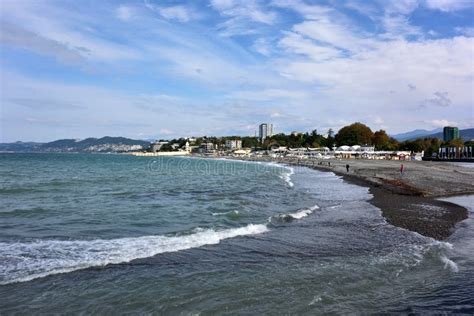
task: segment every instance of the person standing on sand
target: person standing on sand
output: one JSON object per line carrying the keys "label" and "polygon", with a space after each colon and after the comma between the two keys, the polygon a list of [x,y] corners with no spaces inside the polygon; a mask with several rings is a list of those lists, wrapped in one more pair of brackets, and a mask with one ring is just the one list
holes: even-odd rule
{"label": "person standing on sand", "polygon": [[403,163],[402,165],[401,163],[400,170],[400,174],[403,175],[404,167]]}
{"label": "person standing on sand", "polygon": [[350,168],[349,164],[346,164],[346,168],[347,172],[349,172],[349,168]]}

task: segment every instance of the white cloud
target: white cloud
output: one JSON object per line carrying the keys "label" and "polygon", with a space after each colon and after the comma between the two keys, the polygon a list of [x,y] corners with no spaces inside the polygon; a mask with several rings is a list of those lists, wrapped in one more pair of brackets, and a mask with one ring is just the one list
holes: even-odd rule
{"label": "white cloud", "polygon": [[470,0],[425,0],[427,8],[443,11],[446,12],[451,12],[470,8],[474,7],[474,1]]}
{"label": "white cloud", "polygon": [[287,50],[288,52],[305,55],[310,58],[316,61],[321,61],[338,57],[340,57],[342,53],[341,51],[337,49],[332,47],[319,45],[314,42],[313,41],[293,32],[288,32],[279,42],[279,46]]}
{"label": "white cloud", "polygon": [[231,0],[211,0],[211,6],[221,14],[225,16],[236,17],[242,17],[251,20],[251,21],[270,25],[274,23],[277,17],[276,13],[272,11],[268,10],[269,11],[264,10],[257,1],[253,0],[245,0],[241,1]]}
{"label": "white cloud", "polygon": [[219,34],[224,37],[240,36],[245,35],[258,34],[259,30],[250,27],[248,23],[249,23],[247,19],[242,17],[234,17],[229,19],[217,25],[217,29],[219,30]]}
{"label": "white cloud", "polygon": [[434,97],[425,99],[421,105],[423,107],[434,106],[447,107],[451,105],[452,103],[451,99],[449,97],[449,93],[445,91],[444,92],[436,91],[437,92],[433,93]]}
{"label": "white cloud", "polygon": [[159,131],[160,136],[161,135],[165,135],[167,136],[175,134],[175,132],[169,129],[163,128],[162,127]]}
{"label": "white cloud", "polygon": [[392,14],[398,14],[407,15],[411,13],[419,6],[420,0],[398,0],[394,1],[385,1],[384,3],[386,12]]}
{"label": "white cloud", "polygon": [[49,39],[9,23],[3,23],[0,29],[0,43],[37,52],[41,54],[53,56],[62,62],[75,64],[83,62],[88,51],[86,51],[71,47],[55,40]]}
{"label": "white cloud", "polygon": [[[440,105],[427,107],[423,112],[423,116],[435,118],[445,114],[448,121],[462,113],[472,113],[473,102],[472,97],[472,68],[465,65],[471,65],[474,52],[474,38],[457,37],[452,39],[428,40],[417,42],[410,42],[403,40],[380,42],[371,50],[360,52],[348,57],[334,58],[323,63],[291,60],[282,61],[279,67],[282,74],[291,80],[314,84],[318,91],[317,99],[319,111],[326,116],[339,116],[350,117],[354,120],[359,120],[383,108],[383,120],[385,117],[385,125],[393,129],[393,122],[404,122],[405,126],[418,126],[412,113],[418,109],[420,104],[426,102],[426,96],[431,94],[430,103]],[[453,110],[446,112],[447,104]],[[417,89],[407,89],[408,84]],[[440,93],[433,95],[436,90]],[[387,121],[388,116],[391,120]]]}
{"label": "white cloud", "polygon": [[357,33],[355,31],[356,27],[340,22],[333,21],[326,17],[315,20],[308,20],[293,26],[293,31],[307,37],[327,45],[328,44],[338,48],[344,49],[350,51],[361,49],[368,45],[371,46],[371,41],[366,39]]}
{"label": "white cloud", "polygon": [[456,27],[455,30],[457,32],[460,34],[470,37],[474,37],[474,27]]}
{"label": "white cloud", "polygon": [[[33,33],[39,38],[58,43],[63,46],[75,51],[88,60],[97,61],[108,63],[119,60],[139,59],[141,57],[139,52],[133,48],[123,44],[104,39],[94,28],[88,25],[94,23],[93,19],[88,16],[57,6],[53,6],[46,2],[11,1],[2,3],[2,24],[7,23],[18,25],[22,25],[25,31]],[[31,41],[31,37],[27,39],[24,35],[19,40]],[[34,50],[39,45],[32,45],[28,48]],[[38,52],[43,53],[43,48]],[[29,45],[25,43],[21,45]]]}
{"label": "white cloud", "polygon": [[453,121],[449,121],[445,119],[437,119],[428,121],[425,122],[433,127],[438,128],[448,126],[456,126],[460,125],[458,123]]}
{"label": "white cloud", "polygon": [[327,17],[330,13],[334,13],[334,9],[328,6],[318,5],[307,5],[304,1],[298,0],[274,0],[271,5],[278,7],[292,10],[300,14],[306,19],[319,19],[325,17]]}
{"label": "white cloud", "polygon": [[[194,134],[203,126],[215,126],[221,128],[225,128],[230,120],[236,121],[235,114],[228,118],[226,111],[221,111],[206,102],[199,103],[189,99],[164,94],[158,95],[140,95],[100,88],[90,85],[66,84],[59,82],[40,79],[31,79],[15,73],[2,72],[2,91],[0,100],[4,113],[1,117],[2,135],[1,141],[14,141],[19,139],[41,141],[62,138],[69,138],[110,135],[115,136],[135,137],[140,133],[149,137],[154,137],[157,133],[179,135]],[[25,118],[29,118],[28,123],[35,126],[24,127]],[[215,118],[222,113],[223,119]],[[26,95],[31,96],[28,100],[24,99]],[[74,105],[73,113],[70,105]]]}
{"label": "white cloud", "polygon": [[253,49],[260,54],[266,56],[270,56],[272,53],[272,49],[273,51],[272,44],[271,46],[270,41],[264,38],[257,38],[259,39],[255,40],[253,45],[252,46]]}
{"label": "white cloud", "polygon": [[410,22],[408,17],[403,15],[397,15],[385,14],[381,21],[384,29],[386,33],[382,35],[382,37],[394,39],[397,38],[403,38],[409,35],[421,36],[422,32],[420,28],[412,25]]}
{"label": "white cloud", "polygon": [[[2,44],[26,49],[70,63],[76,60],[103,71],[106,62],[114,72],[91,82],[105,82],[112,87],[128,91],[147,91],[150,95],[132,94],[89,86],[82,86],[13,78],[15,82],[2,84],[2,105],[17,112],[7,111],[9,121],[31,117],[29,124],[45,123],[56,108],[58,123],[73,127],[62,131],[74,137],[83,136],[88,131],[102,136],[110,126],[130,124],[128,130],[135,130],[138,121],[143,135],[169,131],[178,136],[203,133],[253,130],[251,123],[273,119],[281,129],[300,130],[307,128],[334,128],[358,120],[396,131],[421,127],[441,118],[462,124],[465,116],[472,120],[472,57],[474,53],[474,38],[460,37],[432,40],[424,30],[413,24],[410,15],[416,10],[426,9],[426,1],[376,1],[362,8],[355,5],[366,2],[357,0],[342,3],[330,2],[335,6],[309,5],[309,1],[290,0],[260,1],[215,0],[210,4],[218,13],[203,15],[197,6],[183,5],[168,6],[145,3],[153,12],[137,6],[118,6],[101,2],[101,10],[77,11],[64,4],[22,0],[7,2],[3,10],[0,37]],[[348,8],[364,14],[371,19],[372,26],[351,19],[358,14],[344,15]],[[472,30],[464,25],[454,31],[472,37]],[[169,95],[159,90],[163,86],[172,91],[178,90],[181,97]],[[435,38],[447,36],[443,30],[436,28]],[[98,11],[116,13],[113,17],[105,18]],[[245,38],[222,37],[243,34],[256,35]],[[89,75],[77,74],[78,80],[88,81]],[[10,29],[4,21],[17,24],[17,30]],[[198,20],[195,24],[172,23]],[[70,109],[69,116],[60,116]],[[138,80],[128,86],[128,80]],[[230,120],[235,129],[228,126]]]}
{"label": "white cloud", "polygon": [[234,6],[239,5],[237,4],[241,1],[231,0],[211,0],[210,2],[212,7],[216,10],[221,11],[232,9]]}
{"label": "white cloud", "polygon": [[125,21],[129,21],[132,17],[132,9],[129,7],[124,5],[120,5],[116,10],[117,17],[121,20]]}
{"label": "white cloud", "polygon": [[409,78],[417,79],[417,81],[399,80],[406,86],[409,82],[419,88],[426,87],[428,91],[433,91],[430,87],[440,84],[441,88],[435,90],[442,91],[442,83],[449,84],[454,79],[469,85],[467,80],[472,74],[472,70],[464,66],[470,64],[473,52],[474,39],[462,37],[457,37],[452,39],[430,40],[419,42],[410,42],[403,40],[384,42],[379,42],[371,49],[354,54],[351,58],[340,58],[329,61],[323,64],[288,60],[288,64],[282,66],[281,70],[296,80],[312,82],[340,83],[349,84],[356,82],[359,86],[362,84],[373,85],[375,77],[377,83],[381,80],[389,80]]}
{"label": "white cloud", "polygon": [[343,5],[348,8],[368,17],[372,19],[379,13],[379,9],[374,5],[366,1],[362,0],[349,0]]}
{"label": "white cloud", "polygon": [[161,16],[162,16],[166,19],[172,20],[176,20],[182,22],[188,22],[191,20],[195,19],[197,16],[192,9],[189,8],[183,5],[175,5],[177,6],[163,7],[157,9]]}
{"label": "white cloud", "polygon": [[[215,10],[219,12],[221,16],[229,18],[225,21],[217,25],[221,35],[227,37],[245,35],[260,33],[262,31],[261,27],[262,25],[269,26],[273,25],[277,20],[278,17],[276,12],[263,7],[257,0],[244,0],[240,1],[236,0],[211,0],[211,7]],[[255,25],[259,25],[258,29]]]}
{"label": "white cloud", "polygon": [[307,91],[299,89],[265,89],[263,90],[243,90],[232,93],[227,96],[229,98],[234,99],[254,101],[280,101],[283,99],[290,99],[294,100],[299,99],[304,99],[309,97],[309,93]]}

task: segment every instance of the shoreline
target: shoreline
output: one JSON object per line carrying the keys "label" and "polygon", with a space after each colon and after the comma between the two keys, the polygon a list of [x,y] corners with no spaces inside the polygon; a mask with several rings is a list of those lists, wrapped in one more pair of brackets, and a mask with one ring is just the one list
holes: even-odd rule
{"label": "shoreline", "polygon": [[[430,187],[424,186],[417,183],[409,182],[402,178],[392,177],[378,177],[377,171],[372,174],[372,170],[361,168],[345,172],[340,169],[347,164],[353,165],[356,161],[352,160],[301,160],[297,159],[261,157],[257,158],[221,157],[222,158],[244,161],[267,162],[272,162],[291,166],[304,167],[324,172],[331,172],[343,178],[346,182],[369,188],[369,192],[374,196],[368,202],[380,209],[383,217],[392,225],[412,231],[437,240],[444,240],[452,235],[458,223],[468,218],[468,210],[464,207],[450,202],[438,200],[435,198],[443,197],[474,194],[474,185],[469,185],[465,188],[458,188],[463,184],[456,186],[452,185],[444,190],[430,190]],[[371,161],[359,162],[359,164],[372,166],[380,161]],[[393,164],[408,163],[404,161],[393,161]],[[417,165],[424,162],[413,162]],[[431,181],[436,181],[435,176]]]}

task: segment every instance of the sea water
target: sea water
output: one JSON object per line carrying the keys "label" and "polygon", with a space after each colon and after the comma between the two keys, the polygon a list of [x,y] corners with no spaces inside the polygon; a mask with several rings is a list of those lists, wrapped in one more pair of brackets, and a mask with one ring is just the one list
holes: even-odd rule
{"label": "sea water", "polygon": [[[459,225],[452,237],[442,242],[390,225],[382,218],[380,210],[368,203],[371,196],[367,188],[349,184],[334,174],[283,165],[211,159],[141,157],[107,154],[0,154],[0,313],[147,313],[168,314],[303,313],[457,312],[474,313],[474,224],[471,216]],[[456,197],[451,201],[471,207],[473,203],[472,197]]]}

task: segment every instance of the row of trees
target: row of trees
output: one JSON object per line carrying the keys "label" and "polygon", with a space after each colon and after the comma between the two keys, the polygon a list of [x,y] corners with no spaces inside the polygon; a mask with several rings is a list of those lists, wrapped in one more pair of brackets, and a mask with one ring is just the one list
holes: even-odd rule
{"label": "row of trees", "polygon": [[[437,152],[441,146],[450,146],[457,147],[469,144],[463,143],[461,139],[456,139],[448,143],[444,142],[436,138],[425,138],[409,141],[400,142],[390,136],[382,129],[374,132],[367,126],[361,123],[357,122],[340,129],[336,135],[330,128],[326,135],[318,134],[317,130],[307,133],[296,133],[288,135],[281,133],[267,138],[262,144],[257,137],[242,137],[238,136],[218,137],[198,137],[193,145],[199,145],[205,142],[212,142],[222,149],[227,139],[238,139],[242,140],[242,146],[246,148],[258,148],[267,149],[274,145],[285,146],[292,148],[309,147],[313,148],[324,147],[331,148],[335,146],[350,145],[370,145],[375,146],[376,150],[386,150],[390,151],[399,150],[403,150],[417,152],[425,151],[425,155],[430,155]],[[170,145],[164,145],[161,150],[171,150],[170,144],[176,143],[183,147],[186,142],[186,138],[180,138],[169,141]]]}
{"label": "row of trees", "polygon": [[350,145],[375,145],[378,149],[391,150],[395,150],[397,146],[397,141],[394,139],[389,137],[385,131],[381,130],[374,132],[367,126],[361,123],[354,123],[340,129],[335,136],[332,129],[328,130],[327,135],[322,135],[317,133],[317,130],[313,130],[311,133],[284,135],[286,134],[278,134],[271,137],[266,140],[264,145],[269,145],[276,143],[282,146],[295,147],[326,147],[331,148],[335,146]]}
{"label": "row of trees", "polygon": [[334,137],[333,132],[330,128],[326,136],[320,135],[315,129],[309,134],[290,135],[278,134],[266,140],[264,145],[269,145],[276,143],[282,146],[297,147],[326,147],[331,148],[335,146],[350,145],[370,145],[375,146],[376,150],[385,150],[389,151],[400,150],[418,152],[425,151],[426,156],[439,151],[440,146],[450,146],[457,147],[465,145],[473,145],[468,142],[464,143],[461,139],[455,139],[449,142],[444,142],[436,138],[422,138],[414,140],[400,142],[387,134],[385,130],[379,130],[374,132],[367,126],[361,123],[357,122],[340,129]]}

